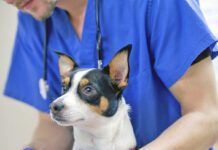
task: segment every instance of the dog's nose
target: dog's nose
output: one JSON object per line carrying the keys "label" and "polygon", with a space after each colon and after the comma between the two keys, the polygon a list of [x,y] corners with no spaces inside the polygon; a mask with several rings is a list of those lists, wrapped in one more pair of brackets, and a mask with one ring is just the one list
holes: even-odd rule
{"label": "dog's nose", "polygon": [[64,108],[64,104],[62,102],[58,102],[54,103],[54,102],[50,104],[50,110],[54,113],[58,113],[59,112]]}

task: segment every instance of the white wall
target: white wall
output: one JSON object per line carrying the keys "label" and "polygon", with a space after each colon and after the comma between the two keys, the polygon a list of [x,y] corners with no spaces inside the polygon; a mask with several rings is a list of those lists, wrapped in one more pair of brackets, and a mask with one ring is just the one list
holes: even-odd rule
{"label": "white wall", "polygon": [[29,142],[32,133],[34,128],[37,123],[37,112],[28,106],[21,103],[5,97],[2,95],[5,82],[10,61],[12,46],[16,29],[16,23],[17,25],[16,16],[16,9],[13,7],[6,4],[1,0],[0,3],[0,150],[21,150],[22,146]]}
{"label": "white wall", "polygon": [[[24,145],[29,142],[32,133],[37,123],[37,114],[35,110],[28,106],[21,103],[8,98],[4,97],[0,94],[0,150],[19,150]],[[16,30],[16,9],[6,4],[1,0],[0,3],[0,74],[1,72],[0,79],[0,93],[2,92],[5,82],[10,61],[11,53],[12,46],[14,38],[14,34]],[[207,19],[211,27],[214,32],[218,37],[218,9],[217,0],[202,0],[202,6],[207,14],[208,14]],[[217,65],[216,69],[218,70],[218,65]],[[217,63],[218,64],[218,59],[216,59]]]}

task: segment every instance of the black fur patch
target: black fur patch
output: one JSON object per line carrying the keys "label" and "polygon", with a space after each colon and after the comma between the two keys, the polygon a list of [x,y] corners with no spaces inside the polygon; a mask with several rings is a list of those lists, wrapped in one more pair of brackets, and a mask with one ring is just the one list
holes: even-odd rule
{"label": "black fur patch", "polygon": [[117,97],[117,92],[114,88],[112,84],[112,82],[108,75],[103,72],[104,71],[98,70],[97,69],[89,72],[82,78],[84,78],[89,80],[89,83],[83,87],[82,88],[79,84],[77,91],[79,97],[87,103],[94,106],[98,107],[100,105],[100,101],[102,96],[106,98],[108,101],[108,108],[101,114],[107,117],[113,116],[116,112],[118,107],[120,97]]}

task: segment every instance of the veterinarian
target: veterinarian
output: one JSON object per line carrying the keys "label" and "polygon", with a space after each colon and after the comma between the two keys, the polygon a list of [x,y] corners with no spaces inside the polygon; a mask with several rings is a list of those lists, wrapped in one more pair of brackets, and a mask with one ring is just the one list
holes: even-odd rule
{"label": "veterinarian", "polygon": [[[69,55],[77,62],[80,67],[90,68],[107,66],[116,51],[128,44],[132,44],[132,50],[130,56],[130,68],[128,86],[123,93],[125,98],[132,108],[130,115],[137,142],[137,148],[144,150],[205,150],[210,148],[218,138],[218,97],[212,60],[218,53],[215,47],[216,41],[205,22],[197,2],[193,0],[78,0],[59,0],[56,4],[55,0],[4,0],[8,3],[14,5],[22,11],[18,11],[18,25],[11,66],[5,90],[6,95],[24,102],[39,110],[39,123],[30,145],[34,150],[69,150],[72,145],[71,129],[57,126],[49,117],[49,105],[55,98],[61,94],[61,86],[57,62],[58,58],[53,51],[57,50]],[[99,3],[97,8],[95,2]]]}

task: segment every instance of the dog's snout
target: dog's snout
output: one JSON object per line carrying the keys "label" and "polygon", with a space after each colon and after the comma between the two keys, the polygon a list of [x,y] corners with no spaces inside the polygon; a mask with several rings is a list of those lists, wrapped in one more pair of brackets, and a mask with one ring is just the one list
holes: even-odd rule
{"label": "dog's snout", "polygon": [[55,102],[54,104],[54,102],[50,104],[50,109],[53,113],[57,113],[61,111],[64,107],[64,104],[61,102]]}

